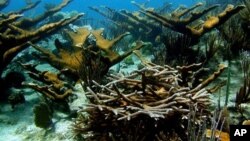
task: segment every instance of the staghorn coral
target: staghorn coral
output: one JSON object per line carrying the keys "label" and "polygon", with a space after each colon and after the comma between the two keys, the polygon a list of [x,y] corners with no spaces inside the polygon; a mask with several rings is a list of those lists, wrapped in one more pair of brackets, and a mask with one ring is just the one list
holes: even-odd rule
{"label": "staghorn coral", "polygon": [[38,5],[41,1],[42,0],[38,0],[34,2],[30,1],[31,2],[26,2],[26,6],[16,11],[8,12],[7,15],[14,14],[15,13],[19,13],[20,14],[32,9],[36,7],[37,5],[38,7]]}
{"label": "staghorn coral", "polygon": [[[218,130],[212,131],[209,129],[207,129],[206,133],[206,137],[212,140],[213,139],[217,139],[221,141],[229,141],[230,139],[229,133],[220,131]],[[214,138],[210,137],[212,136],[216,136]]]}
{"label": "staghorn coral", "polygon": [[22,18],[22,13],[35,7],[39,4],[40,0],[34,3],[27,3],[28,5],[24,8],[18,11],[16,11],[4,14],[5,13],[1,14],[0,21],[0,31],[1,29],[0,38],[0,55],[1,59],[0,69],[0,73],[1,75],[3,70],[17,54],[28,46],[27,42],[29,41],[36,42],[42,39],[48,35],[52,34],[59,30],[60,28],[65,26],[75,21],[80,18],[84,14],[79,14],[71,18],[65,19],[63,19],[57,22],[46,24],[40,27],[33,27],[35,26],[46,18],[52,14],[60,10],[70,2],[72,1],[70,0],[63,0],[61,4],[52,9],[47,11],[43,14],[39,16],[32,19]]}
{"label": "staghorn coral", "polygon": [[208,84],[218,77],[226,67],[224,65],[220,65],[218,71],[216,72],[199,84],[192,86],[182,82],[184,78],[183,73],[187,72],[191,75],[196,73],[195,69],[201,65],[199,64],[195,64],[188,66],[179,67],[176,69],[166,65],[164,66],[160,66],[150,63],[146,63],[147,66],[140,70],[135,71],[128,76],[116,75],[107,76],[110,82],[106,84],[100,84],[94,81],[93,80],[94,85],[91,87],[87,87],[88,92],[86,96],[90,99],[91,103],[86,105],[81,111],[83,113],[88,113],[86,120],[82,115],[77,119],[73,127],[76,133],[82,135],[87,133],[90,135],[85,137],[89,140],[157,140],[157,138],[164,137],[163,133],[166,135],[170,135],[176,138],[180,137],[182,141],[186,139],[186,128],[185,120],[190,112],[189,107],[195,105],[196,117],[197,121],[202,115],[209,115],[208,108],[210,104],[209,94],[211,89],[205,88]]}

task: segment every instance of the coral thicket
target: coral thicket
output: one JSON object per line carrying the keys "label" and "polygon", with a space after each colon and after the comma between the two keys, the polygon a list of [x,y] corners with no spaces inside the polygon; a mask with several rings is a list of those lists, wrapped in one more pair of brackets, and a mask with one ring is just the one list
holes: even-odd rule
{"label": "coral thicket", "polygon": [[[140,4],[132,0],[131,4],[136,6],[138,10],[133,12],[113,9],[107,6],[89,8],[105,17],[103,21],[95,25],[88,25],[88,18],[82,19],[84,13],[63,13],[55,15],[74,0],[63,0],[58,4],[45,3],[45,12],[30,18],[25,16],[25,12],[34,9],[40,4],[41,0],[32,1],[26,0],[26,6],[15,11],[1,12],[10,5],[10,0],[0,0],[0,92],[4,92],[0,97],[9,102],[13,108],[24,102],[26,93],[20,90],[28,88],[39,93],[42,101],[33,107],[34,122],[37,127],[47,129],[54,124],[53,113],[57,113],[57,110],[66,109],[70,115],[64,116],[67,121],[74,117],[73,131],[78,139],[103,141],[114,140],[128,141],[147,140],[153,141],[168,140],[176,140],[180,141],[209,139],[228,140],[229,136],[228,107],[231,78],[231,65],[239,53],[245,50],[245,58],[241,58],[244,81],[240,89],[236,92],[235,107],[243,116],[242,104],[249,102],[250,83],[249,78],[249,22],[250,0],[245,0],[241,3],[228,4],[221,7],[214,0],[204,4],[200,2],[190,7],[181,6],[176,8],[172,7],[171,3],[166,2],[160,8],[149,8],[146,3]],[[227,85],[225,100],[225,106],[221,108],[219,99],[218,109],[213,116],[212,111],[216,104],[211,98],[218,96],[213,94],[222,89],[224,85]],[[14,64],[21,66],[25,73],[9,71],[9,67]],[[218,77],[225,77],[224,70],[227,70],[227,80]],[[11,87],[12,94],[4,93]],[[85,95],[88,101],[80,101]],[[244,116],[245,124],[249,124]],[[100,28],[100,23],[105,28]],[[212,122],[207,121],[212,117]],[[81,94],[77,93],[81,88]],[[45,63],[49,68],[44,67]]]}

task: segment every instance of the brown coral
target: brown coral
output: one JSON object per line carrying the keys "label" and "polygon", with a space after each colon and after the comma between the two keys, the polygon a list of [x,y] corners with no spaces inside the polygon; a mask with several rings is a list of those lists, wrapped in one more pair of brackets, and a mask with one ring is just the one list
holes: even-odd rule
{"label": "brown coral", "polygon": [[[58,55],[52,53],[48,50],[33,44],[31,44],[34,48],[41,52],[44,56],[42,58],[46,59],[48,62],[60,70],[63,69],[68,69],[73,75],[78,75],[80,70],[87,66],[87,62],[91,68],[99,71],[102,75],[106,74],[109,68],[113,65],[119,62],[129,55],[135,50],[139,49],[148,44],[140,42],[137,43],[136,47],[128,51],[121,55],[113,51],[112,48],[118,42],[125,37],[129,33],[124,33],[117,37],[112,40],[105,39],[102,35],[103,30],[88,30],[84,28],[79,28],[76,33],[71,31],[66,31],[73,45],[66,48],[58,40],[54,41],[58,51]],[[88,38],[90,34],[95,41],[96,42],[92,44],[88,43]],[[81,76],[86,74],[80,74]]]}
{"label": "brown coral", "polygon": [[73,22],[80,18],[83,14],[79,14],[71,18],[65,19],[63,19],[57,22],[53,23],[46,24],[38,28],[34,28],[35,25],[46,18],[50,15],[58,11],[68,4],[72,0],[63,0],[63,2],[54,8],[37,17],[33,19],[29,19],[23,18],[21,20],[17,20],[23,16],[21,14],[25,11],[35,7],[41,1],[38,1],[34,3],[28,3],[28,5],[24,8],[18,11],[12,12],[6,14],[2,14],[0,20],[0,31],[1,29],[0,38],[0,58],[1,56],[0,74],[1,74],[3,70],[17,54],[28,46],[26,43],[29,41],[36,42],[40,40],[50,34],[52,34],[60,29],[60,28]]}
{"label": "brown coral", "polygon": [[101,8],[94,7],[90,7],[90,9],[102,15],[110,20],[109,22],[108,20],[108,27],[111,27],[110,22],[111,20],[113,24],[113,25],[119,27],[114,29],[116,30],[112,32],[114,32],[114,33],[120,30],[121,31],[128,31],[137,38],[139,38],[145,40],[145,39],[150,40],[150,38],[154,39],[161,31],[162,33],[162,29],[160,25],[148,19],[143,16],[137,11],[133,13],[130,12],[125,10],[120,10],[120,11],[112,9],[113,8],[107,7],[106,6]]}
{"label": "brown coral", "polygon": [[178,10],[173,12],[170,17],[165,17],[153,11],[144,9],[143,8],[142,13],[160,23],[164,26],[173,30],[196,38],[199,37],[208,32],[212,29],[215,28],[224,23],[231,17],[237,13],[244,8],[246,7],[242,5],[240,5],[235,7],[232,5],[228,5],[227,8],[216,16],[212,16],[205,20],[203,24],[198,27],[195,25],[190,26],[190,22],[191,23],[198,19],[205,14],[219,6],[215,5],[203,10],[199,12],[193,12],[188,16],[186,18],[182,18],[192,11],[198,7],[200,7],[203,3],[199,3],[194,6],[190,8],[182,10]]}
{"label": "brown coral", "polygon": [[[105,141],[109,138],[124,140],[144,140],[142,139],[151,140],[156,140],[156,136],[163,132],[165,135],[175,133],[181,138],[185,138],[185,125],[184,120],[188,117],[190,106],[195,105],[196,117],[198,119],[202,110],[202,117],[205,114],[209,114],[208,109],[209,105],[210,105],[209,92],[205,87],[220,74],[224,70],[225,66],[222,64],[216,72],[201,83],[195,86],[189,86],[186,84],[182,84],[182,74],[184,69],[190,71],[200,65],[191,65],[178,70],[169,66],[160,66],[150,63],[144,68],[134,72],[128,76],[117,75],[112,75],[107,78],[112,81],[106,84],[101,84],[94,82],[94,86],[87,88],[88,92],[87,97],[90,99],[91,103],[86,105],[86,107],[81,111],[89,113],[88,121],[85,122],[81,117],[76,122],[74,128],[76,132],[80,134],[85,133],[89,133],[94,135],[94,139],[98,140],[103,137]],[[82,124],[87,124],[87,126],[82,127]],[[130,136],[126,135],[131,132]]]}
{"label": "brown coral", "polygon": [[[111,20],[114,24],[120,28],[125,29],[130,32],[137,37],[149,40],[155,39],[159,35],[164,34],[164,30],[162,30],[162,25],[165,27],[188,36],[194,40],[193,42],[197,42],[197,38],[201,37],[204,34],[226,22],[228,19],[237,13],[245,7],[244,5],[240,5],[235,7],[233,5],[229,5],[225,10],[215,16],[211,16],[204,21],[203,24],[195,23],[197,20],[201,20],[204,15],[218,7],[220,5],[214,5],[204,9],[200,11],[194,11],[203,5],[202,3],[198,3],[195,5],[189,8],[184,7],[180,7],[174,10],[170,13],[160,13],[156,10],[152,8],[147,8],[143,5],[133,2],[133,4],[137,6],[142,14],[138,14],[138,12],[131,13],[125,10],[117,11],[108,7],[101,8],[91,7],[91,9],[97,12]],[[145,36],[139,36],[143,34]]]}
{"label": "brown coral", "polygon": [[58,73],[54,73],[47,71],[40,71],[35,68],[36,67],[35,65],[27,64],[20,64],[29,72],[27,72],[31,78],[32,78],[40,82],[42,82],[42,84],[38,84],[33,82],[28,83],[24,82],[23,85],[24,86],[31,88],[39,92],[47,98],[54,100],[65,100],[69,95],[73,93],[73,89],[72,87],[74,84],[63,79],[62,79],[61,75],[63,74],[63,71],[62,71]]}

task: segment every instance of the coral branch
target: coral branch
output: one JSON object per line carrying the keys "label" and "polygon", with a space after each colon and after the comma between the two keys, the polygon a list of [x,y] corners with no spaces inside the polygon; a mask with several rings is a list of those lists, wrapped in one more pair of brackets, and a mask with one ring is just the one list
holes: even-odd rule
{"label": "coral branch", "polygon": [[[21,13],[22,13],[35,7],[42,1],[39,0],[35,2],[29,1],[27,1],[27,6],[16,11],[13,11],[5,14],[5,13],[1,14],[0,21],[0,31],[1,29],[0,38],[0,73],[1,75],[3,70],[19,52],[28,47],[27,43],[28,41],[33,42],[33,43],[38,41],[49,35],[54,33],[63,27],[75,21],[81,17],[84,15],[82,14],[77,14],[77,15],[70,18],[62,19],[60,21],[52,23],[46,24],[45,24],[39,28],[38,29],[36,25],[43,20],[54,13],[57,12],[70,3],[73,0],[63,0],[62,3],[51,9],[47,11],[43,14],[39,16],[32,19],[21,18],[22,17]],[[3,1],[0,1],[1,8],[7,5],[9,1],[5,0],[1,0]],[[20,18],[22,19],[18,20]]]}
{"label": "coral branch", "polygon": [[8,18],[6,18],[2,20],[0,20],[0,28],[4,25],[8,23],[10,23],[16,20],[21,17],[23,16],[19,14],[11,14],[13,15],[9,15]]}
{"label": "coral branch", "polygon": [[178,32],[195,37],[199,37],[206,33],[212,29],[217,27],[227,21],[230,17],[234,15],[244,8],[246,6],[240,5],[235,7],[232,5],[228,5],[228,7],[222,12],[216,16],[213,16],[207,19],[199,29],[196,29],[190,26],[189,25],[189,24],[198,19],[205,14],[210,11],[219,6],[215,5],[208,8],[200,12],[196,12],[191,14],[188,18],[184,19],[181,19],[182,15],[184,15],[188,13],[197,7],[201,5],[197,3],[197,5],[189,9],[180,12],[179,9],[177,13],[175,12],[171,14],[171,17],[165,17],[151,10],[145,10],[141,11],[142,13],[160,23],[164,26],[172,29]]}
{"label": "coral branch", "polygon": [[166,13],[162,13],[153,8],[146,8],[145,5],[141,5],[133,1],[132,4],[136,5],[140,9],[139,12],[133,12],[133,13],[123,10],[118,11],[107,7],[97,8],[92,6],[91,9],[99,13],[107,18],[113,22],[114,26],[118,26],[120,29],[124,29],[137,37],[144,40],[148,40],[153,42],[163,34],[165,30],[161,26],[172,29],[172,30],[183,34],[188,37],[192,39],[192,44],[195,44],[201,36],[224,23],[231,17],[242,10],[246,6],[241,5],[234,7],[233,5],[229,5],[224,11],[220,13],[215,16],[212,16],[205,20],[202,24],[199,22],[194,22],[199,19],[201,20],[204,15],[220,6],[218,5],[213,5],[207,8],[203,8],[203,10],[196,10],[197,8],[202,6],[202,3],[198,3],[192,7],[188,8],[182,6],[171,12]]}
{"label": "coral branch", "polygon": [[40,86],[36,84],[32,83],[23,83],[23,86],[25,86],[33,89],[39,92],[44,95],[44,96],[53,100],[65,100],[65,98],[66,98],[70,95],[72,94],[72,90],[68,90],[61,94],[56,93],[54,90],[52,90],[50,86]]}
{"label": "coral branch", "polygon": [[[55,44],[59,53],[56,55],[50,51],[36,45],[30,43],[30,45],[42,53],[44,58],[52,65],[59,69],[59,70],[64,69],[69,69],[70,72],[78,77],[82,69],[87,68],[91,68],[91,70],[98,70],[101,76],[107,73],[108,69],[115,64],[119,62],[129,55],[135,50],[137,50],[145,46],[148,46],[149,44],[141,42],[137,42],[135,47],[120,55],[112,50],[112,47],[118,42],[124,38],[129,33],[125,33],[119,36],[112,40],[108,40],[101,36],[103,30],[89,30],[85,28],[78,28],[75,33],[71,31],[66,31],[67,34],[72,43],[72,46],[69,46],[67,51],[64,46],[63,48],[58,39],[57,41],[56,39]],[[88,41],[91,38],[96,42],[91,44]],[[71,51],[68,50],[70,48]]]}
{"label": "coral branch", "polygon": [[30,31],[20,30],[18,27],[12,26],[12,30],[13,29],[19,32],[23,33],[24,34],[16,35],[10,35],[6,36],[5,34],[0,33],[0,41],[1,39],[0,46],[2,51],[0,52],[4,54],[1,54],[3,61],[2,65],[4,67],[11,61],[14,56],[22,50],[26,48],[27,46],[26,42],[28,41],[35,42],[42,39],[44,37],[57,31],[62,27],[69,24],[69,23],[73,22],[78,19],[83,15],[81,14],[79,14],[74,17],[68,19],[64,19],[58,22],[45,25],[36,30]]}
{"label": "coral branch", "polygon": [[[35,17],[36,18],[29,19],[31,18],[25,18],[20,21],[19,21],[15,23],[14,24],[14,25],[22,28],[27,28],[25,29],[32,27],[37,24],[38,24],[38,22],[42,21],[46,18],[59,11],[66,6],[71,2],[73,1],[71,0],[63,0],[60,4],[53,8],[48,10],[44,13],[40,15]],[[31,6],[30,8],[32,8]]]}
{"label": "coral branch", "polygon": [[23,86],[25,86],[33,89],[39,92],[44,95],[44,96],[53,100],[65,100],[69,95],[73,93],[73,86],[72,82],[68,82],[60,77],[61,75],[61,73],[60,72],[56,74],[57,73],[53,73],[46,71],[40,71],[35,68],[36,66],[29,64],[21,64],[28,72],[29,76],[34,79],[40,82],[42,82],[42,84],[32,83],[23,83]]}
{"label": "coral branch", "polygon": [[[37,0],[37,1],[33,3],[34,2],[26,3],[29,4],[25,7],[17,11],[13,12],[10,12],[13,13],[20,13],[18,14],[23,13],[27,11],[36,7],[41,1],[42,0]],[[9,14],[10,14],[10,13],[9,13]]]}
{"label": "coral branch", "polygon": [[[85,106],[81,112],[87,112],[89,115],[89,121],[87,127],[78,126],[79,124],[75,126],[75,130],[82,131],[83,134],[87,132],[94,133],[95,138],[99,134],[105,135],[106,131],[100,129],[108,129],[108,132],[113,134],[116,138],[122,136],[125,141],[126,139],[123,133],[118,133],[115,131],[126,131],[131,129],[126,129],[125,127],[133,125],[142,121],[141,125],[145,128],[152,124],[153,126],[148,128],[158,130],[152,134],[162,131],[166,132],[165,130],[165,126],[160,126],[161,123],[169,124],[168,121],[172,119],[176,120],[180,119],[183,120],[190,112],[190,106],[195,105],[196,107],[196,113],[204,113],[201,115],[209,115],[209,110],[208,108],[210,104],[209,91],[205,88],[207,84],[216,79],[218,75],[220,75],[224,68],[224,66],[220,66],[219,71],[212,75],[200,85],[193,87],[187,87],[186,84],[182,84],[181,75],[186,72],[184,71],[191,70],[190,76],[197,72],[192,69],[199,70],[200,64],[194,64],[189,66],[177,67],[180,69],[175,69],[168,66],[160,66],[151,64],[140,70],[134,71],[131,75],[122,77],[112,75],[107,78],[112,81],[104,85],[94,82],[92,87],[88,87],[88,91],[87,96],[92,103]],[[195,118],[199,119],[200,114],[197,114]],[[180,122],[175,124],[182,126]],[[144,128],[140,129],[144,131]]]}

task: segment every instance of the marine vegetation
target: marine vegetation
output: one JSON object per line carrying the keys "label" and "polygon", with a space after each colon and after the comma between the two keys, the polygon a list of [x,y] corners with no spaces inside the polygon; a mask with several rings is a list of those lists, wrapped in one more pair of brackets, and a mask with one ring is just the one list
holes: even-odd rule
{"label": "marine vegetation", "polygon": [[235,107],[240,111],[242,110],[241,105],[241,104],[245,103],[250,102],[250,54],[247,52],[242,52],[241,55],[242,55],[241,58],[241,63],[243,74],[243,84],[240,88],[236,95]]}

